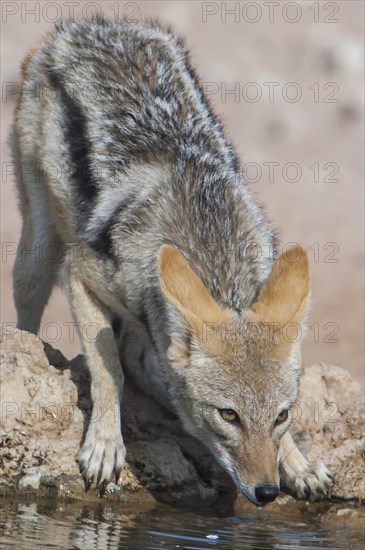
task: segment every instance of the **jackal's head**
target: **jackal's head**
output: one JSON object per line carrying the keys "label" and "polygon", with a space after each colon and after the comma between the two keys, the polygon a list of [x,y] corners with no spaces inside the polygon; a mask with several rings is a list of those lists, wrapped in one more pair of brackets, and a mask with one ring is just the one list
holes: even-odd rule
{"label": "jackal's head", "polygon": [[186,430],[205,444],[232,478],[245,496],[257,506],[275,500],[279,490],[278,455],[280,439],[290,426],[293,406],[297,398],[301,366],[300,339],[310,294],[310,273],[308,256],[305,250],[299,247],[292,248],[275,261],[271,274],[252,307],[239,317],[231,311],[218,305],[182,254],[172,247],[164,244],[159,253],[159,268],[162,289],[169,303],[172,331],[169,351],[171,397]]}

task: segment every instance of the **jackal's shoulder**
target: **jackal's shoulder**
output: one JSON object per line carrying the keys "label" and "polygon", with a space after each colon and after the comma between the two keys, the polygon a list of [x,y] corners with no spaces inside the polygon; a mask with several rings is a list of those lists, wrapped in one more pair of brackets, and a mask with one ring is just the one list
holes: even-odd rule
{"label": "jackal's shoulder", "polygon": [[[89,64],[88,68],[100,69],[102,63],[106,63],[104,68],[103,75],[108,75],[114,82],[122,69],[129,70],[129,75],[144,65],[156,70],[157,77],[160,63],[176,62],[189,56],[183,39],[174,33],[172,27],[163,24],[157,20],[151,19],[141,22],[131,22],[126,19],[114,21],[98,16],[91,19],[69,20],[62,20],[54,25],[53,29],[43,36],[37,48],[32,51],[32,55],[38,52],[43,58],[44,63],[52,64],[55,70],[63,70],[75,68],[81,69],[82,64]],[[98,71],[93,70],[93,77],[98,80]]]}

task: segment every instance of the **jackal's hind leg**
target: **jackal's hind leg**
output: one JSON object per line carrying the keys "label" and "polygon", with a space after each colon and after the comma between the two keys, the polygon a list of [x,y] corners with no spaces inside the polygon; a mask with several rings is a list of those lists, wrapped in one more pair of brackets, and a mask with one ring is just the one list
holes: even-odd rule
{"label": "jackal's hind leg", "polygon": [[64,252],[62,243],[53,222],[44,189],[35,187],[27,192],[23,189],[22,200],[23,224],[21,237],[13,270],[13,278],[14,298],[18,319],[18,328],[37,334],[39,329],[42,315],[57,279]]}

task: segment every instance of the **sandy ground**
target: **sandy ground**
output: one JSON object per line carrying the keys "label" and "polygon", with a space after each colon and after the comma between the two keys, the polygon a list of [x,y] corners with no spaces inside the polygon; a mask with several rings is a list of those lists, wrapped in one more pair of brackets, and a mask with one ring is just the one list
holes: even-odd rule
{"label": "sandy ground", "polygon": [[[197,2],[193,1],[137,2],[2,2],[2,55],[1,152],[2,164],[1,215],[2,260],[1,265],[1,321],[9,326],[16,318],[12,297],[11,273],[21,225],[20,217],[17,210],[13,171],[6,142],[15,106],[15,88],[18,81],[20,62],[57,17],[69,15],[73,4],[76,13],[88,17],[97,7],[110,17],[118,14],[140,19],[146,16],[156,16],[170,23],[187,38],[194,63],[218,113],[223,117],[227,131],[241,157],[250,187],[264,206],[283,247],[292,242],[300,243],[310,250],[313,273],[313,300],[309,331],[304,344],[304,360],[306,364],[323,361],[345,367],[359,380],[364,382],[363,253],[364,249],[363,230],[364,179],[363,70],[364,4],[360,1],[267,3],[263,2]],[[79,351],[79,343],[69,324],[71,318],[67,303],[58,289],[52,297],[44,316],[41,336],[70,357]]]}

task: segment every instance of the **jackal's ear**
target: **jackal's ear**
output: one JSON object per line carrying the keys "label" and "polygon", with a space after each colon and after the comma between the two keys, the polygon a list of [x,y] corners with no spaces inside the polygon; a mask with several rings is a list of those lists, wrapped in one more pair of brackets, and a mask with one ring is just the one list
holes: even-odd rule
{"label": "jackal's ear", "polygon": [[310,266],[308,254],[305,249],[299,246],[294,246],[281,255],[275,262],[271,273],[266,283],[262,288],[255,303],[251,307],[251,311],[263,321],[285,325],[292,322],[300,324],[303,320],[308,308],[310,299],[310,286],[311,282],[310,273]]}
{"label": "jackal's ear", "polygon": [[158,262],[161,285],[163,292],[170,303],[174,305],[191,327],[198,338],[202,337],[204,322],[210,322],[219,323],[228,320],[229,316],[229,312],[219,306],[211,296],[200,278],[191,267],[183,255],[173,247],[169,245],[164,245],[159,249]]}

